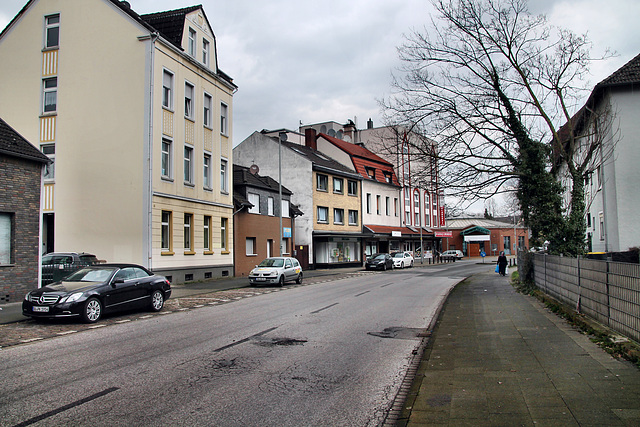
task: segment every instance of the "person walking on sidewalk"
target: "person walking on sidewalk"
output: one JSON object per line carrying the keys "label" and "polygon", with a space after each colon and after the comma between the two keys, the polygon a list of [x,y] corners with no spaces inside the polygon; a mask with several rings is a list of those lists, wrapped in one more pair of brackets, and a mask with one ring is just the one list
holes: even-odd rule
{"label": "person walking on sidewalk", "polygon": [[499,269],[499,274],[503,276],[507,275],[506,274],[506,269],[508,262],[507,258],[505,255],[504,251],[501,251],[499,256],[497,260],[497,262]]}

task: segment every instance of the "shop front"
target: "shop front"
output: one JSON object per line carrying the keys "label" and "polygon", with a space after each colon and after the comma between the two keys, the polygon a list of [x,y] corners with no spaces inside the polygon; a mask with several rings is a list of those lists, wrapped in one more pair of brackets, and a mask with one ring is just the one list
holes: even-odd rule
{"label": "shop front", "polygon": [[362,250],[362,240],[360,236],[343,236],[339,235],[323,236],[314,236],[314,262],[315,268],[334,268],[359,266],[363,265]]}

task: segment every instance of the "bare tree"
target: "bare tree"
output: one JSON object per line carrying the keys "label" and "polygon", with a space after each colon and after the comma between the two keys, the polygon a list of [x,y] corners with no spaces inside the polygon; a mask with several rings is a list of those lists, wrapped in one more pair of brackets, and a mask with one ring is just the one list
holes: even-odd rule
{"label": "bare tree", "polygon": [[[583,137],[571,119],[587,92],[586,78],[592,58],[589,53],[590,43],[587,38],[550,25],[543,16],[533,16],[528,12],[526,0],[432,0],[438,15],[424,31],[414,31],[398,49],[404,66],[393,82],[395,93],[383,103],[388,124],[405,124],[427,140],[438,140],[437,150],[417,144],[411,147],[415,156],[437,156],[441,183],[451,195],[469,202],[516,190],[525,222],[532,228],[534,239],[566,233],[566,227],[558,227],[566,218],[580,217],[584,224],[584,203],[575,201],[583,196],[584,175],[592,164],[590,156],[600,143],[594,137],[595,147],[578,152],[578,141]],[[564,212],[561,198],[562,188],[551,172],[552,163],[564,165],[572,179],[571,201]],[[562,133],[559,126],[567,123]]]}

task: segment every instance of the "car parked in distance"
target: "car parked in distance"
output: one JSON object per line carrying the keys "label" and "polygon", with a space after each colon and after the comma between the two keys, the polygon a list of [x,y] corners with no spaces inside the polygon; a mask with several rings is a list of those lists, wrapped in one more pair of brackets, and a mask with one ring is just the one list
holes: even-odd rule
{"label": "car parked in distance", "polygon": [[303,277],[302,269],[299,262],[296,258],[288,257],[270,257],[265,259],[253,269],[249,274],[249,281],[251,286],[264,285],[276,285],[282,287],[287,282],[294,281],[298,284],[302,283]]}
{"label": "car parked in distance", "polygon": [[402,269],[406,267],[413,267],[414,259],[410,252],[395,252],[390,255],[393,259],[395,269],[396,268],[400,268]]}
{"label": "car parked in distance", "polygon": [[365,264],[365,270],[385,270],[394,268],[394,262],[390,254],[386,253],[375,253],[366,259]]}
{"label": "car parked in distance", "polygon": [[80,268],[86,266],[95,265],[100,262],[95,255],[83,252],[52,252],[42,256],[42,285],[44,286],[60,280]]}
{"label": "car parked in distance", "polygon": [[458,259],[462,259],[464,256],[461,250],[448,250],[441,253],[441,257],[454,257]]}
{"label": "car parked in distance", "polygon": [[153,311],[160,311],[171,294],[170,282],[163,276],[156,275],[141,266],[132,264],[101,264],[82,268],[62,280],[30,292],[26,294],[22,306],[23,315],[35,318],[47,318],[78,317],[88,324],[96,322],[106,313],[135,308],[147,308]]}

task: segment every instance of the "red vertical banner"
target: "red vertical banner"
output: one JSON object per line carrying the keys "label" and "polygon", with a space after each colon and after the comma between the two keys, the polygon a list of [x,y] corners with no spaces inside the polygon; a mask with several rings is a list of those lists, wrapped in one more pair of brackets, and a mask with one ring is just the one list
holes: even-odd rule
{"label": "red vertical banner", "polygon": [[446,225],[445,222],[445,210],[444,206],[440,206],[439,208],[440,218],[440,226],[443,227]]}

